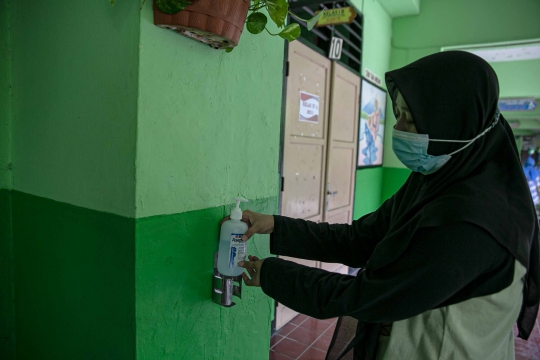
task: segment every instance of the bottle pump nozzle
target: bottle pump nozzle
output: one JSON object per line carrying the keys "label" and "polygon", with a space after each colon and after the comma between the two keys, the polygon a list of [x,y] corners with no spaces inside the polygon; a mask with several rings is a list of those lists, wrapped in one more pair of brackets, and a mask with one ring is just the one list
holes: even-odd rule
{"label": "bottle pump nozzle", "polygon": [[235,208],[231,210],[231,213],[230,218],[233,220],[241,220],[242,218],[242,211],[240,208],[240,202],[248,202],[248,200],[240,197],[236,197],[238,198],[235,198],[236,202],[236,206]]}

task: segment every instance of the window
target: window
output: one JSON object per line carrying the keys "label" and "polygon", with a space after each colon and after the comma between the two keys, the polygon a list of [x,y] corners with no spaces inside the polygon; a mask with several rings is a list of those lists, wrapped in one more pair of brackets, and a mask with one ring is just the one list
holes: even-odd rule
{"label": "window", "polygon": [[[357,74],[361,75],[363,16],[355,7],[357,15],[351,24],[347,24],[313,28],[310,32],[307,29],[305,23],[296,20],[294,17],[290,16],[291,23],[296,22],[301,25],[302,32],[299,40],[324,55],[328,56],[331,40],[333,36],[343,39],[343,47],[341,59],[338,62],[344,65]],[[308,19],[314,16],[316,12],[325,9],[335,9],[354,5],[348,1],[332,1],[310,0],[289,0],[291,12],[301,18]]]}

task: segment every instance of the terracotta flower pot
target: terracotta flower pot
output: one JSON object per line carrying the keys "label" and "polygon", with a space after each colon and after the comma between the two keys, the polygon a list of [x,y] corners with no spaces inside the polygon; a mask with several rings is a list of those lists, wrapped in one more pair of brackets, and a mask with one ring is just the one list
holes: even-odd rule
{"label": "terracotta flower pot", "polygon": [[220,49],[237,46],[244,27],[250,0],[191,0],[191,4],[183,10],[177,13],[172,15],[161,12],[156,6],[156,0],[153,1],[154,17],[154,24],[160,27],[173,30],[183,35],[205,43],[216,49]]}

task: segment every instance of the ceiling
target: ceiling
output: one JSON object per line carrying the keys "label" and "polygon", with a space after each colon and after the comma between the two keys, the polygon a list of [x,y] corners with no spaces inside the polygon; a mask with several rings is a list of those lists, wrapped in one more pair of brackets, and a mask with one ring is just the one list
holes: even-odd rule
{"label": "ceiling", "polygon": [[404,16],[416,15],[420,13],[420,0],[377,0],[381,5],[392,18]]}

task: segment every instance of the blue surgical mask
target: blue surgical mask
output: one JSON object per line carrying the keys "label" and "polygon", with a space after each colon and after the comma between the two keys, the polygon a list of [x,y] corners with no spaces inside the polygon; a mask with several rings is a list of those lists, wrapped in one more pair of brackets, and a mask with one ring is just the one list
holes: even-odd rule
{"label": "blue surgical mask", "polygon": [[[483,136],[493,128],[498,122],[500,113],[497,108],[493,124],[472,140],[449,140],[429,139],[429,135],[425,134],[418,134],[400,131],[394,128],[392,131],[392,147],[394,152],[398,158],[405,166],[413,171],[421,173],[425,175],[431,174],[437,171],[445,165],[451,158],[455,154],[470,146],[474,141]],[[444,142],[455,142],[468,143],[464,146],[448,155],[431,156],[427,152],[429,141]]]}

